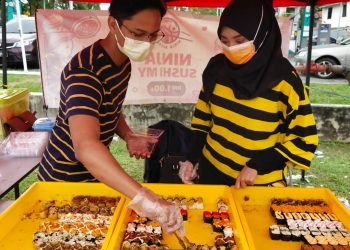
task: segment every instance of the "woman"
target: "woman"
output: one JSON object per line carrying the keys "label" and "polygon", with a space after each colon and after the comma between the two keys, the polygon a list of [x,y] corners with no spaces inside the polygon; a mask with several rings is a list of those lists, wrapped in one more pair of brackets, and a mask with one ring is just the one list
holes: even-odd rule
{"label": "woman", "polygon": [[[192,121],[192,127],[195,135],[187,161],[181,163],[180,176],[186,184],[198,177],[198,182],[206,184],[219,184],[234,185],[239,188],[249,185],[285,185],[285,174],[289,163],[300,169],[308,169],[318,142],[317,132],[307,93],[300,79],[292,66],[282,55],[281,48],[281,36],[278,24],[271,3],[254,0],[233,0],[225,9],[220,19],[218,30],[218,35],[222,44],[223,52],[210,60],[203,74],[203,85],[196,107]],[[197,175],[197,167],[192,167],[199,163]]]}
{"label": "woman", "polygon": [[182,231],[182,218],[178,208],[171,204],[164,201],[158,196],[138,183],[126,174],[118,162],[108,150],[110,144],[115,133],[125,140],[128,146],[129,154],[138,157],[148,157],[147,150],[135,151],[130,147],[130,143],[135,141],[133,133],[125,121],[121,109],[127,89],[131,71],[130,60],[141,61],[146,58],[154,44],[162,39],[164,35],[160,30],[161,20],[167,10],[161,0],[113,0],[110,4],[108,21],[109,33],[106,38],[99,40],[75,55],[63,70],[61,77],[60,106],[55,126],[52,131],[48,146],[43,156],[39,169],[39,179],[46,181],[63,181],[86,182],[100,181],[119,191],[132,199],[129,206],[141,215],[159,221],[164,228],[170,233],[176,230]]}

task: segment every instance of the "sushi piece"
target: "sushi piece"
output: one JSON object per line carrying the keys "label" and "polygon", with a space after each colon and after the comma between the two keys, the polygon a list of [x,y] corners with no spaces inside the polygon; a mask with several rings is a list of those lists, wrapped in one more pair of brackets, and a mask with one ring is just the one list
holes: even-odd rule
{"label": "sushi piece", "polygon": [[285,230],[282,231],[281,229],[281,239],[284,241],[290,241],[291,239],[291,232],[288,230],[289,231]]}
{"label": "sushi piece", "polygon": [[299,230],[297,229],[292,229],[294,230],[290,230],[291,234],[291,240],[294,241],[299,241],[301,238],[301,234]]}
{"label": "sushi piece", "polygon": [[220,213],[218,212],[214,212],[216,211],[212,212],[212,220],[219,219],[220,219]]}
{"label": "sushi piece", "polygon": [[333,213],[328,213],[327,215],[330,219],[332,221],[339,221],[338,217]]}
{"label": "sushi piece", "polygon": [[317,212],[318,216],[322,219],[321,220],[325,221],[329,221],[330,219],[326,214],[318,213]]}
{"label": "sushi piece", "polygon": [[276,219],[277,224],[284,224],[285,222],[286,221],[284,216],[281,211],[275,211],[274,214],[274,216]]}
{"label": "sushi piece", "polygon": [[188,214],[187,210],[183,209],[181,209],[180,212],[182,216],[183,220],[183,221],[187,221],[188,219]]}
{"label": "sushi piece", "polygon": [[306,235],[305,234],[304,239],[308,244],[312,245],[316,245],[317,244],[317,240],[312,236],[310,235]]}
{"label": "sushi piece", "polygon": [[300,214],[301,213],[297,213],[293,212],[292,215],[295,220],[301,220],[302,218]]}
{"label": "sushi piece", "polygon": [[204,211],[203,214],[203,219],[204,223],[212,223],[212,213],[208,211]]}
{"label": "sushi piece", "polygon": [[318,213],[309,213],[309,215],[311,218],[311,219],[315,221],[316,220],[321,220],[321,218],[316,214]]}
{"label": "sushi piece", "polygon": [[229,214],[226,212],[220,212],[220,217],[222,220],[227,219],[229,219]]}
{"label": "sushi piece", "polygon": [[231,226],[225,226],[223,230],[224,235],[225,239],[227,237],[232,237],[233,235],[233,230]]}
{"label": "sushi piece", "polygon": [[224,199],[220,198],[219,200],[218,198],[217,204],[217,208],[218,212],[228,212],[228,207],[227,203]]}
{"label": "sushi piece", "polygon": [[216,232],[223,232],[223,224],[222,226],[221,220],[217,219],[215,220],[213,220],[213,225],[212,223],[213,231]]}
{"label": "sushi piece", "polygon": [[217,235],[215,238],[215,246],[218,248],[225,245],[225,241],[223,235]]}
{"label": "sushi piece", "polygon": [[279,240],[281,236],[281,234],[280,229],[278,225],[272,225],[269,227],[270,237],[273,240]]}
{"label": "sushi piece", "polygon": [[197,209],[203,209],[204,207],[203,202],[203,198],[201,197],[197,197],[197,199],[195,203],[196,210]]}
{"label": "sushi piece", "polygon": [[300,213],[301,216],[303,220],[311,220],[311,218],[309,214],[307,213]]}
{"label": "sushi piece", "polygon": [[288,212],[284,212],[283,214],[286,220],[293,219],[292,213]]}

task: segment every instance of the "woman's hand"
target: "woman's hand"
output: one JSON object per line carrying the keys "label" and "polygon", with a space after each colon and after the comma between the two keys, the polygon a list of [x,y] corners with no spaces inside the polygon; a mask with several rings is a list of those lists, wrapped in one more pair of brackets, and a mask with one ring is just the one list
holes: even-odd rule
{"label": "woman's hand", "polygon": [[251,168],[247,166],[245,166],[240,172],[240,173],[237,178],[236,181],[235,187],[238,189],[241,188],[245,188],[246,186],[250,186],[254,185],[257,174],[257,170]]}
{"label": "woman's hand", "polygon": [[150,157],[154,149],[154,148],[158,141],[158,139],[140,135],[131,132],[126,135],[125,140],[130,156],[131,157],[135,156],[138,160],[141,156],[142,159]]}
{"label": "woman's hand", "polygon": [[159,196],[154,193],[148,189],[143,186],[132,200],[127,206],[127,207],[132,209],[139,215],[143,217],[147,217],[152,220],[158,221],[161,225],[168,233],[172,233],[178,230],[182,236],[184,233],[183,219],[180,212],[180,208],[175,205],[164,200]]}
{"label": "woman's hand", "polygon": [[194,167],[193,165],[190,161],[186,161],[184,162],[180,161],[179,164],[180,165],[179,174],[178,174],[181,179],[183,183],[188,184],[192,184],[194,179],[198,177],[197,171],[198,169],[198,162]]}

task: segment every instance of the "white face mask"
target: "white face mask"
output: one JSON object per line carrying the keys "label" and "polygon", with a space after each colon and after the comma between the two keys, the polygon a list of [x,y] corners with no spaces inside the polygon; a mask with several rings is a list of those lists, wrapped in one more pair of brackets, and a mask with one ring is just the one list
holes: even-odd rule
{"label": "white face mask", "polygon": [[132,60],[135,61],[141,61],[145,60],[151,51],[153,47],[153,45],[149,42],[136,40],[126,37],[121,31],[118,22],[116,21],[117,26],[119,31],[123,37],[124,39],[124,46],[121,46],[118,41],[117,37],[115,34],[115,38],[117,42],[117,45],[120,51]]}

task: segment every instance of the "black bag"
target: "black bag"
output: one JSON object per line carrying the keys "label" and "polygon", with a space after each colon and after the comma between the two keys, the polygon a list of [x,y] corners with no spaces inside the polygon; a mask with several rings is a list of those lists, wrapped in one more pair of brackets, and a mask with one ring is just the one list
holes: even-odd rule
{"label": "black bag", "polygon": [[164,133],[160,137],[155,149],[150,158],[145,159],[144,172],[144,181],[151,183],[182,183],[180,178],[178,176],[178,171],[179,167],[178,162],[186,160],[186,155],[190,145],[192,133],[191,129],[176,121],[170,120],[164,120],[150,126],[150,128],[163,129]]}
{"label": "black bag", "polygon": [[182,181],[178,174],[179,172],[180,165],[179,164],[180,161],[184,161],[186,160],[186,156],[187,155],[183,154],[170,153],[170,154],[163,156],[160,160],[160,167],[159,182],[162,183],[182,183]]}

